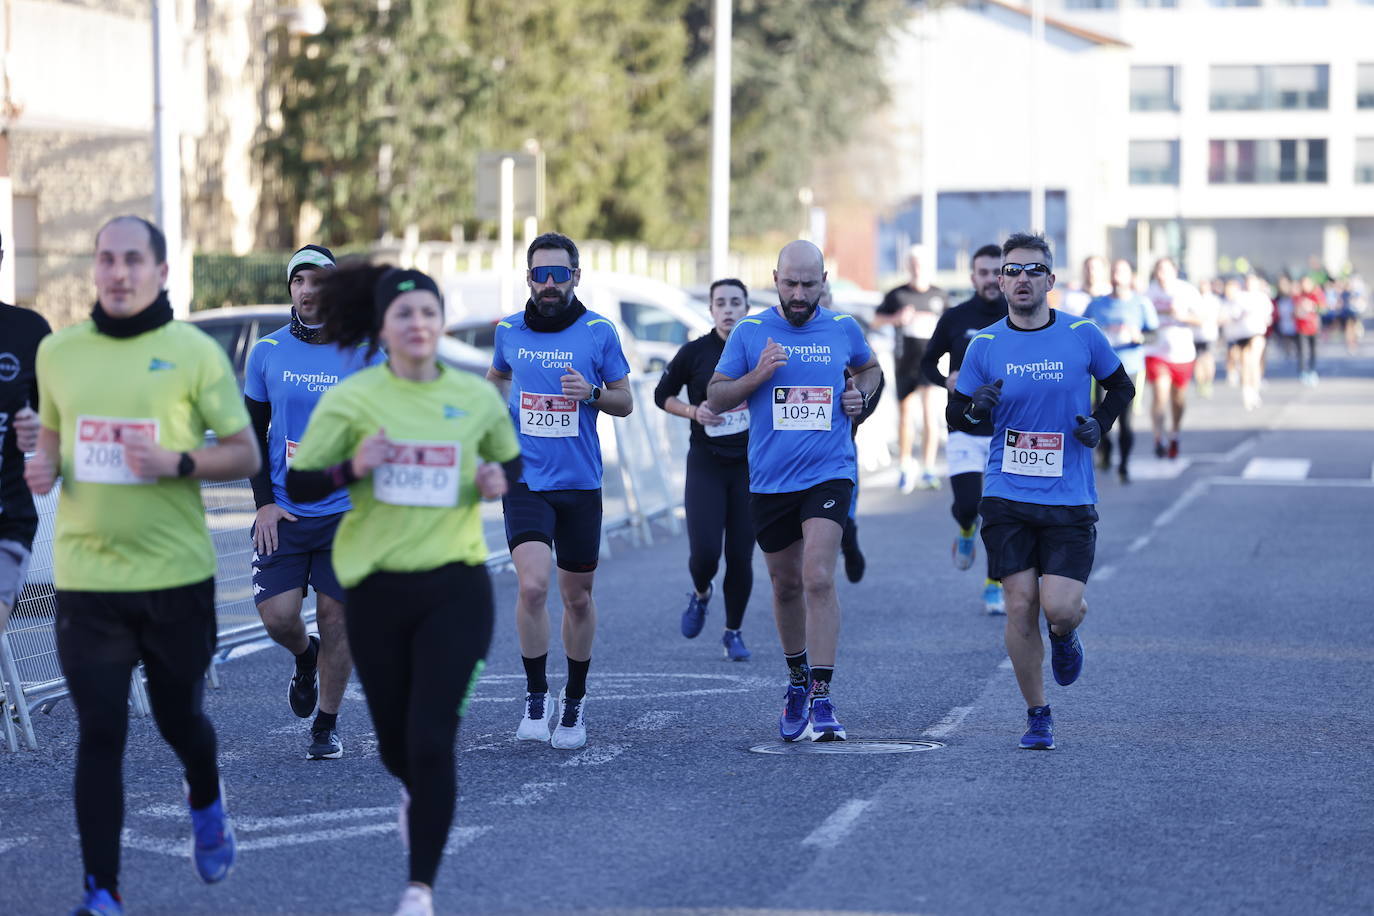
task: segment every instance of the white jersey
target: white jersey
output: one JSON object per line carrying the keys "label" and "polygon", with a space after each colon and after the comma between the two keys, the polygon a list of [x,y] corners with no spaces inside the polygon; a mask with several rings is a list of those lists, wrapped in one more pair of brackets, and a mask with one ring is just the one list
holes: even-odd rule
{"label": "white jersey", "polygon": [[1156,284],[1151,284],[1147,293],[1158,313],[1160,325],[1156,341],[1146,349],[1146,357],[1155,357],[1170,363],[1188,363],[1197,358],[1192,325],[1184,322],[1196,315],[1201,305],[1201,297],[1197,289],[1183,280],[1175,280],[1171,290],[1167,292]]}

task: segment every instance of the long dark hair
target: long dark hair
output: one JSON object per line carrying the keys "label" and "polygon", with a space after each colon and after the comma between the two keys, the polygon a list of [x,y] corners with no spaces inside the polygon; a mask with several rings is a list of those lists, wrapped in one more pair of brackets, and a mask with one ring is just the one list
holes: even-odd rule
{"label": "long dark hair", "polygon": [[320,295],[323,330],[326,339],[341,349],[352,349],[367,343],[367,358],[371,358],[379,348],[379,317],[374,297],[374,290],[378,280],[392,265],[373,265],[364,263],[341,266],[338,270],[326,272]]}

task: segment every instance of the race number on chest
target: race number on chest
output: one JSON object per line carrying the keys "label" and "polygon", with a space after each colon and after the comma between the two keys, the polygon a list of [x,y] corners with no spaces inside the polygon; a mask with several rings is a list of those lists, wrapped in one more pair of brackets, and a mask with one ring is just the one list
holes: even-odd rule
{"label": "race number on chest", "polygon": [[744,432],[748,430],[750,418],[747,402],[733,409],[720,414],[719,415],[723,422],[715,426],[702,426],[708,437],[722,437]]}
{"label": "race number on chest", "polygon": [[574,437],[578,435],[580,410],[577,400],[560,394],[546,394],[522,391],[520,395],[520,432],[526,435],[542,437]]}
{"label": "race number on chest", "polygon": [[774,431],[827,431],[831,429],[833,412],[833,389],[828,386],[776,386],[773,391],[772,415]]}
{"label": "race number on chest", "polygon": [[76,480],[81,482],[130,485],[154,483],[154,479],[135,476],[125,462],[125,437],[132,432],[141,432],[154,442],[158,441],[158,422],[154,419],[141,419],[83,416],[78,416],[76,423],[76,443],[73,460]]}
{"label": "race number on chest", "polygon": [[1037,477],[1063,477],[1064,433],[1018,431],[1007,429],[1002,458],[1002,472]]}
{"label": "race number on chest", "polygon": [[461,447],[457,442],[396,441],[389,442],[385,463],[373,471],[373,496],[380,502],[400,506],[451,507],[457,505],[459,476],[461,465]]}

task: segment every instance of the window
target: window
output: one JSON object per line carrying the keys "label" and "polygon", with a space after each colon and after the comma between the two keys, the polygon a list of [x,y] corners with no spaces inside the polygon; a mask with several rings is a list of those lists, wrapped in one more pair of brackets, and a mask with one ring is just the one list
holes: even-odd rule
{"label": "window", "polygon": [[1134,0],[1134,6],[1138,8],[1177,8],[1178,0]]}
{"label": "window", "polygon": [[1179,179],[1179,142],[1175,140],[1132,140],[1129,149],[1129,184],[1136,185],[1178,184]]}
{"label": "window", "polygon": [[1329,66],[1324,64],[1300,65],[1249,65],[1212,66],[1210,108],[1215,111],[1234,110],[1324,110],[1328,108]]}
{"label": "window", "polygon": [[637,340],[679,344],[687,343],[688,329],[680,320],[664,310],[655,306],[626,300],[622,300],[620,304],[621,316],[626,327]]}
{"label": "window", "polygon": [[1159,66],[1132,66],[1130,72],[1130,108],[1134,111],[1178,111],[1176,79],[1177,67],[1166,65]]}
{"label": "window", "polygon": [[1374,64],[1359,64],[1357,74],[1357,107],[1363,109],[1374,108]]}
{"label": "window", "polygon": [[38,199],[36,195],[15,194],[13,198],[13,239],[6,239],[15,271],[15,296],[18,303],[31,306],[37,298],[40,257],[39,251]]}
{"label": "window", "polygon": [[1374,138],[1360,138],[1356,140],[1355,169],[1355,182],[1363,184],[1374,184]]}
{"label": "window", "polygon": [[1214,7],[1260,7],[1260,0],[1209,0],[1209,4]]}
{"label": "window", "polygon": [[1328,5],[1328,0],[1278,0],[1278,5],[1283,5],[1297,7],[1324,7]]}
{"label": "window", "polygon": [[1209,148],[1209,183],[1220,184],[1325,183],[1327,179],[1326,139],[1231,140],[1211,140]]}
{"label": "window", "polygon": [[1065,0],[1065,9],[1116,9],[1118,5],[1117,0]]}

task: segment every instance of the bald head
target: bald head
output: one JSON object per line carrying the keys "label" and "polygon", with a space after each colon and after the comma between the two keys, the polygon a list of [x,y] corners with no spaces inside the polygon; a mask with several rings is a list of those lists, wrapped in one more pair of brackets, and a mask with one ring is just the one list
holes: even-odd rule
{"label": "bald head", "polygon": [[781,250],[774,275],[775,283],[779,297],[779,311],[793,326],[801,326],[811,319],[825,290],[827,277],[825,272],[823,255],[819,248],[809,241],[799,240],[790,243]]}

